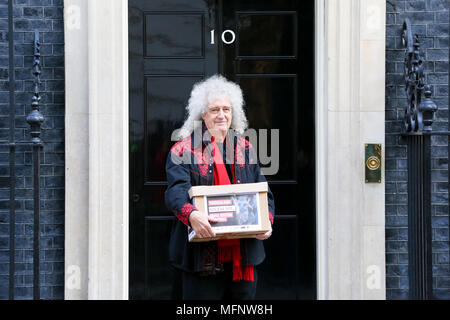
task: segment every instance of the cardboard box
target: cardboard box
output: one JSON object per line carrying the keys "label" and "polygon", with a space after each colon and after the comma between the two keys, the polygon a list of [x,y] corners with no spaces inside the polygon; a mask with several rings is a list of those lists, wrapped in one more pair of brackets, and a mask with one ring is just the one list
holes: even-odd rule
{"label": "cardboard box", "polygon": [[193,203],[198,210],[205,212],[220,220],[219,222],[211,222],[212,228],[217,236],[213,238],[204,238],[200,239],[196,237],[195,232],[192,228],[188,228],[188,236],[189,242],[211,241],[221,239],[249,238],[259,234],[263,234],[269,231],[271,227],[269,216],[267,195],[268,187],[267,182],[260,183],[240,184],[205,186],[194,186],[189,191],[189,195]]}

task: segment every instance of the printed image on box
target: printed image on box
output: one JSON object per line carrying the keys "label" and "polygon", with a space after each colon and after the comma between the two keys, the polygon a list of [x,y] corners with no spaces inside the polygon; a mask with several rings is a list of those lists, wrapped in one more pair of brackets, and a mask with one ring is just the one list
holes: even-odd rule
{"label": "printed image on box", "polygon": [[190,188],[189,193],[192,203],[199,211],[204,212],[216,221],[210,221],[215,237],[198,238],[194,230],[188,225],[188,238],[189,242],[209,241],[221,239],[252,238],[259,234],[263,234],[271,229],[269,218],[267,195],[268,185],[266,181],[262,183],[236,184],[228,185],[198,186],[194,186]]}
{"label": "printed image on box", "polygon": [[258,214],[258,208],[257,193],[249,193],[251,194],[246,194],[219,196],[205,196],[205,205],[208,215],[215,219],[218,222],[213,222],[210,224],[214,227],[232,226],[241,225],[259,225]]}

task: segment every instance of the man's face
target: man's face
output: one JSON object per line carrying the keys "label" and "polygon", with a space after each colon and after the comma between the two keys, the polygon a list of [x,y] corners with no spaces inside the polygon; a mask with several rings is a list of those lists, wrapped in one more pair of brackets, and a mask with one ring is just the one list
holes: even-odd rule
{"label": "man's face", "polygon": [[230,128],[232,119],[232,108],[230,100],[228,97],[214,99],[212,103],[208,104],[205,114],[202,117],[208,129],[214,136],[215,132],[226,132]]}

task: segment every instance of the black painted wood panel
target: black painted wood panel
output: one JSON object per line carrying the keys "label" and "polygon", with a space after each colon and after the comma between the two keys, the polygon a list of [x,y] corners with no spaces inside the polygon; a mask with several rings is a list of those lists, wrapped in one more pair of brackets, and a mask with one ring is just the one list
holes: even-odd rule
{"label": "black painted wood panel", "polygon": [[[130,107],[130,299],[171,299],[177,295],[177,275],[168,264],[168,243],[174,218],[164,205],[164,192],[166,187],[165,166],[166,156],[174,142],[170,140],[171,132],[180,127],[185,117],[185,107],[194,83],[215,73],[221,73],[242,86],[246,103],[246,113],[252,129],[279,129],[280,163],[278,173],[267,177],[276,198],[277,213],[273,236],[265,242],[267,259],[259,268],[258,299],[315,299],[314,117],[313,32],[313,1],[302,3],[291,0],[269,1],[170,0],[158,1],[129,0]],[[231,45],[221,42],[221,32],[228,29],[235,33],[237,39]],[[210,44],[212,28],[215,32],[214,44]],[[269,130],[269,153],[272,143]]]}

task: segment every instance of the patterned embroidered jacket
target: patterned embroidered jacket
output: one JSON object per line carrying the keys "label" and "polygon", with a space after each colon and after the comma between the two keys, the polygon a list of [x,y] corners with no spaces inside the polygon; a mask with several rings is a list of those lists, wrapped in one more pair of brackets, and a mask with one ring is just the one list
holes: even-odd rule
{"label": "patterned embroidered jacket", "polygon": [[[196,209],[189,198],[188,191],[193,185],[214,185],[214,168],[211,152],[211,136],[203,123],[202,134],[198,134],[194,131],[190,136],[179,141],[172,147],[167,158],[166,171],[168,185],[165,195],[166,206],[174,213],[177,218],[173,226],[169,247],[169,260],[174,267],[187,271],[208,272],[208,268],[214,268],[214,264],[205,263],[208,259],[204,257],[216,241],[189,243],[187,237],[188,216]],[[232,167],[234,171],[234,183],[248,183],[265,182],[266,180],[261,171],[254,148],[247,140],[230,129],[226,138],[226,151],[227,157],[231,156],[234,160]],[[240,240],[241,245],[242,265],[257,265],[263,262],[265,255],[263,242],[254,238]],[[268,194],[269,218],[272,224],[275,211],[274,199],[269,187]]]}

